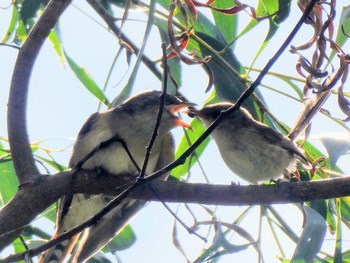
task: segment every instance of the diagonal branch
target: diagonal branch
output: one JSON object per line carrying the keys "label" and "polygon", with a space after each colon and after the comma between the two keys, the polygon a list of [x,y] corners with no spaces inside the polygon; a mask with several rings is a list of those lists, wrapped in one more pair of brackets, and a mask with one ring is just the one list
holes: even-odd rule
{"label": "diagonal branch", "polygon": [[159,108],[157,117],[153,132],[150,139],[148,146],[146,148],[146,153],[142,169],[140,173],[139,178],[144,178],[146,175],[146,171],[149,159],[152,149],[153,146],[158,135],[158,131],[160,126],[163,113],[165,105],[167,90],[168,71],[168,67],[166,53],[166,47],[165,43],[162,43],[162,61],[164,69],[163,78],[163,82],[162,93],[159,99]]}

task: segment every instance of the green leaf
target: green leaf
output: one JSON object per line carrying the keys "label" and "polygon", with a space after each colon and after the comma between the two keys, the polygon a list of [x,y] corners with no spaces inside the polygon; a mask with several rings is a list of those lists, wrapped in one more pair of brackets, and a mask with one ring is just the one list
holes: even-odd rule
{"label": "green leaf", "polygon": [[62,45],[60,40],[56,32],[56,30],[51,30],[51,31],[49,35],[49,39],[50,41],[53,45],[54,49],[56,53],[59,57],[60,60],[63,65],[64,63],[64,57]]}
{"label": "green leaf", "polygon": [[342,197],[341,200],[341,213],[343,220],[350,221],[350,197]]}
{"label": "green leaf", "polygon": [[[269,19],[269,25],[271,33],[268,33],[268,39],[272,37],[276,26],[277,26],[281,23],[289,16],[290,10],[291,0],[261,0],[258,2],[258,6],[256,10],[256,14],[258,17],[262,17],[271,16]],[[238,37],[240,37],[247,33],[257,25],[260,22],[253,18],[245,28],[239,35]]]}
{"label": "green leaf", "polygon": [[303,97],[303,92],[290,78],[286,77],[279,77],[279,78],[287,83],[297,94],[300,100],[302,100],[304,96]]}
{"label": "green leaf", "polygon": [[18,24],[18,26],[16,32],[17,35],[15,36],[18,38],[16,42],[21,42],[21,43],[25,42],[26,38],[27,38],[27,34],[25,26],[22,20],[20,20]]}
{"label": "green leaf", "polygon": [[128,80],[128,82],[117,97],[112,101],[112,105],[114,106],[119,104],[129,97],[130,97],[135,81],[138,76],[138,70],[141,63],[141,59],[145,49],[151,30],[153,26],[155,9],[156,4],[156,0],[151,0],[149,9],[148,14],[148,18],[146,27],[144,35],[141,46],[139,50],[135,64]]}
{"label": "green leaf", "polygon": [[[258,4],[257,11],[257,16],[264,17],[274,15],[268,19],[269,23],[269,29],[264,41],[260,47],[251,64],[251,68],[259,56],[268,44],[270,40],[276,33],[280,22],[284,21],[287,15],[288,16],[290,12],[285,10],[290,10],[290,1],[272,0],[260,0]],[[253,20],[251,25],[258,25]],[[248,26],[247,27],[249,30],[253,28]],[[280,7],[279,4],[284,4]],[[280,10],[284,10],[281,13]]]}
{"label": "green leaf", "polygon": [[198,17],[196,22],[194,26],[194,30],[196,33],[199,32],[203,34],[211,36],[211,37],[219,39],[220,41],[224,41],[224,38],[221,32],[216,25],[215,25],[209,20],[207,16],[204,15],[200,12],[198,12]]}
{"label": "green leaf", "polygon": [[26,240],[31,239],[33,239],[33,236],[36,236],[44,240],[50,240],[52,236],[53,235],[48,234],[38,227],[30,225],[28,225],[23,229],[22,234],[22,235]]}
{"label": "green leaf", "polygon": [[[200,32],[204,34],[219,38],[222,40],[224,39],[219,29],[204,15],[200,12],[198,12],[198,17],[195,23],[193,28],[195,32]],[[158,3],[167,10],[168,10],[172,0],[157,0]],[[184,20],[181,14],[181,12],[177,12],[175,16],[177,20],[181,23],[181,24],[184,30],[185,28]]]}
{"label": "green leaf", "polygon": [[25,251],[26,249],[22,242],[20,238],[16,238],[18,239],[15,239],[12,243],[15,253],[20,253]]}
{"label": "green leaf", "polygon": [[[202,36],[207,36],[211,38],[216,40],[221,43],[225,43],[226,44],[220,46],[220,49],[213,50],[219,52],[223,50],[227,47],[227,43],[225,41],[224,37],[215,25],[205,16],[202,13],[198,12],[198,17],[196,22],[194,26],[194,31],[195,29],[196,36],[191,36],[188,44],[186,48],[189,52],[193,52],[195,50],[198,56],[203,58],[207,56],[212,56],[213,54],[212,50],[207,53],[203,53],[204,49],[209,50],[209,48],[214,48],[206,41],[205,37],[203,40]],[[215,55],[219,55],[218,53]]]}
{"label": "green leaf", "polygon": [[57,209],[58,205],[57,207],[57,202],[54,203],[47,208],[39,215],[42,217],[44,217],[54,223],[56,222]]}
{"label": "green leaf", "polygon": [[8,203],[13,197],[16,193],[18,189],[18,181],[13,165],[12,161],[6,160],[1,160],[0,163],[0,176],[1,180],[0,189],[0,206],[2,206]]}
{"label": "green leaf", "polygon": [[[214,19],[216,27],[217,27],[223,36],[226,42],[230,43],[236,36],[238,23],[237,22],[237,15],[229,15],[223,14],[214,10],[212,10],[212,12]],[[221,0],[220,1],[216,1],[213,3],[213,7],[224,8],[232,7],[233,1],[231,0]]]}
{"label": "green leaf", "polygon": [[[277,12],[273,17],[274,22],[278,24],[280,24],[286,20],[289,17],[291,9],[291,0],[278,0],[278,8]],[[268,4],[267,7],[270,12],[271,10],[276,8],[271,8]]]}
{"label": "green leaf", "polygon": [[337,210],[337,220],[336,235],[336,239],[334,257],[334,263],[339,263],[343,262],[342,259],[342,229],[341,224],[342,212],[342,205],[340,201],[340,198],[336,198],[338,199],[335,199]]}
{"label": "green leaf", "polygon": [[[186,130],[184,135],[181,140],[175,155],[175,159],[179,158],[192,144],[192,143],[198,139],[205,130],[204,126],[196,117],[191,123],[191,127],[195,130],[193,132]],[[195,155],[192,154],[191,156],[187,158],[184,164],[177,167],[173,169],[171,173],[171,177],[175,180],[176,179],[180,181],[182,177],[188,173],[190,169],[198,160],[204,151],[210,140],[209,136],[195,151]],[[205,103],[205,105],[209,104],[216,103],[220,101],[216,94],[215,89]]]}
{"label": "green leaf", "polygon": [[[182,155],[190,146],[194,141],[196,141],[205,130],[205,128],[201,122],[196,118],[191,122],[191,126],[195,131],[196,132],[186,131],[186,133],[181,140],[175,155],[175,159],[176,159]],[[185,163],[173,169],[171,173],[172,176],[178,178],[176,179],[181,179],[181,177],[187,174],[192,166],[198,161],[197,159],[201,155],[208,144],[210,140],[209,137],[195,150],[195,156],[192,155],[186,159]]]}
{"label": "green leaf", "polygon": [[11,36],[15,31],[16,26],[18,22],[19,17],[17,9],[13,6],[12,9],[12,15],[11,20],[6,33],[3,39],[2,38],[2,43],[5,43],[9,41],[9,39]]}
{"label": "green leaf", "polygon": [[63,171],[67,169],[67,166],[61,164],[53,160],[50,160],[41,156],[36,155],[35,157],[43,161],[52,167],[57,171],[59,172]]}
{"label": "green leaf", "polygon": [[[350,35],[350,5],[348,5],[342,7],[341,15],[340,16],[338,29],[335,41],[341,48],[349,38],[348,36],[344,35],[342,28],[347,35]],[[334,50],[332,50],[331,54],[329,57],[330,59],[331,61],[338,52]]]}
{"label": "green leaf", "polygon": [[36,16],[37,11],[40,9],[41,4],[41,0],[23,0],[22,7],[20,11],[20,14],[21,18],[25,25],[27,24],[27,20]]}
{"label": "green leaf", "polygon": [[325,155],[319,150],[311,143],[307,141],[306,141],[303,146],[303,149],[310,155],[312,159],[318,159],[316,158],[320,157]]}
{"label": "green leaf", "polygon": [[317,211],[326,221],[328,212],[327,202],[324,200],[317,200],[309,202],[308,201],[308,206]]}
{"label": "green leaf", "polygon": [[107,105],[109,104],[108,100],[104,93],[96,83],[86,69],[78,66],[70,56],[64,51],[64,54],[70,67],[76,76],[78,78],[88,91],[90,91],[98,100]]}
{"label": "green leaf", "polygon": [[130,225],[127,225],[117,236],[117,237],[112,240],[107,246],[110,252],[115,253],[113,252],[124,250],[129,248],[134,244],[136,240],[136,236]]}
{"label": "green leaf", "polygon": [[[207,64],[213,72],[214,82],[216,92],[221,101],[230,101],[235,102],[248,87],[247,81],[240,76],[240,72],[245,71],[233,53],[231,49],[226,49],[224,53],[222,53],[218,56],[205,46],[200,46],[202,52],[204,56],[212,56],[211,60]],[[205,34],[197,33],[198,36],[210,46],[213,50],[222,50],[226,48],[226,43],[222,42],[217,39]],[[243,104],[255,118],[258,118],[260,114],[258,107],[255,101],[254,96],[250,96]],[[254,93],[263,101],[262,95],[257,89]]]}

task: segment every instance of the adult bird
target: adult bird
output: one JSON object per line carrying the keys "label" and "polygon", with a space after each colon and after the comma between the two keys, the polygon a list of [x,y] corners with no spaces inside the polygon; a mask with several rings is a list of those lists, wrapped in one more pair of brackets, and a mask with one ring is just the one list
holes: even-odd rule
{"label": "adult bird", "polygon": [[[116,107],[91,115],[82,127],[75,143],[69,165],[70,168],[92,170],[102,174],[101,170],[120,178],[120,193],[131,185],[138,177],[145,158],[146,150],[155,128],[156,121],[160,106],[161,91],[147,91],[135,95]],[[134,215],[145,205],[146,201],[126,198],[119,205],[99,220],[96,224],[85,230],[83,234],[78,234],[70,239],[56,245],[44,253],[38,261],[42,263],[70,261],[68,262],[84,262],[93,256],[119,233],[128,222],[130,218]],[[166,94],[164,108],[158,131],[158,136],[153,146],[146,170],[146,176],[174,160],[174,143],[170,130],[178,126],[189,128],[191,127],[178,117],[175,113],[193,104],[182,101],[174,96]],[[104,195],[95,195],[75,194],[68,196],[64,196],[60,203],[56,225],[57,229],[54,238],[78,226],[102,210],[113,197]],[[166,179],[167,175],[163,175],[162,180]],[[80,237],[79,244],[76,243]]]}

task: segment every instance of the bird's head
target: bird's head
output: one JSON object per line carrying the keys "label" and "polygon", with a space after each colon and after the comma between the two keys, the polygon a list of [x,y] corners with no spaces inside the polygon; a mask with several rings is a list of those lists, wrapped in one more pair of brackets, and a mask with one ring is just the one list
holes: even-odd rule
{"label": "bird's head", "polygon": [[[158,115],[161,99],[162,91],[146,91],[138,94],[130,98],[117,107],[122,107],[127,114],[137,122],[139,123],[143,123],[145,129],[148,125],[150,129],[153,129],[156,120]],[[187,128],[192,129],[191,126],[181,119],[179,117],[177,114],[179,111],[184,110],[191,106],[195,105],[194,103],[182,101],[178,97],[168,94],[167,94],[165,98],[164,109],[159,129],[161,133],[162,131],[167,132],[171,129],[177,127],[183,127]]]}

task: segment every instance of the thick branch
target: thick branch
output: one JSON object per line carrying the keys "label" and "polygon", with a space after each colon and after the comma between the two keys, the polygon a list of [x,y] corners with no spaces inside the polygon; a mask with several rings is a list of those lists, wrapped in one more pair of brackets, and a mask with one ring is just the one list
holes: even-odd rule
{"label": "thick branch", "polygon": [[18,55],[12,78],[8,106],[8,134],[14,166],[19,180],[20,185],[27,183],[33,179],[39,173],[35,165],[34,160],[30,146],[27,130],[27,126],[26,113],[29,81],[36,58],[45,40],[56,23],[62,13],[72,0],[52,0],[47,7],[30,33],[27,39],[21,48]]}
{"label": "thick branch", "polygon": [[[149,182],[164,202],[191,203],[196,203],[212,205],[223,205],[227,206],[246,205],[275,204],[299,202],[340,197],[350,195],[350,177],[330,179],[308,182],[282,183],[278,185],[252,185],[248,186],[228,185],[215,185],[157,181]],[[125,185],[127,176],[121,177],[112,176],[107,174],[103,175],[92,172],[81,171],[73,175],[69,172],[65,172],[50,176],[44,176],[40,177],[34,182],[29,183],[20,189],[18,193],[14,198],[0,213],[0,248],[4,247],[12,242],[16,236],[12,234],[14,230],[18,230],[32,221],[37,215],[63,195],[75,193],[117,195],[121,192],[120,185]],[[154,193],[147,185],[142,183],[129,195],[133,197],[149,200],[158,200]]]}
{"label": "thick branch", "polygon": [[56,201],[63,195],[71,191],[71,180],[67,179],[67,172],[63,172],[54,176],[40,176],[34,181],[21,186],[14,198],[4,207],[0,210],[0,250],[12,242],[20,233],[23,227],[27,225],[38,215],[49,206]]}
{"label": "thick branch", "polygon": [[130,196],[135,198],[155,201],[159,201],[158,196],[165,202],[188,203],[193,203],[211,205],[233,206],[252,205],[265,205],[276,204],[297,203],[315,200],[326,199],[348,196],[350,193],[350,178],[339,178],[335,179],[326,179],[317,181],[303,182],[291,182],[293,183],[284,182],[279,184],[261,185],[249,185],[245,186],[235,185],[220,185],[197,183],[166,182],[162,181],[152,181],[152,187],[157,193],[157,197],[149,188],[147,185],[139,186]]}

